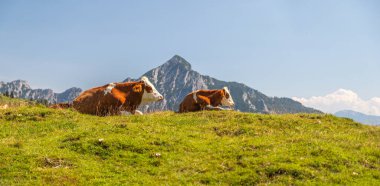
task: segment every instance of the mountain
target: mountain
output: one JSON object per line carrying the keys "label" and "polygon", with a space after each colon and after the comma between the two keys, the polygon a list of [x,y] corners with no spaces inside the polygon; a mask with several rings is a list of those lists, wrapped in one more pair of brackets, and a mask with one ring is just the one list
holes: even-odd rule
{"label": "mountain", "polygon": [[[287,113],[321,113],[320,111],[310,108],[305,107],[300,103],[288,98],[269,97],[260,92],[241,83],[221,81],[206,75],[202,75],[191,68],[191,64],[177,54],[168,61],[162,65],[147,72],[142,75],[148,77],[156,87],[159,92],[166,98],[163,101],[144,106],[141,109],[146,112],[165,110],[173,110],[177,111],[180,103],[187,94],[195,90],[202,89],[220,89],[226,85],[230,90],[233,98],[236,104],[235,109],[246,112],[267,113],[276,113],[280,114]],[[135,79],[127,78],[125,82],[137,80]]]}
{"label": "mountain", "polygon": [[63,102],[67,102],[71,101],[76,97],[83,91],[79,88],[74,87],[67,90],[62,93],[54,93],[53,90],[49,89],[32,89],[26,81],[22,80],[15,80],[17,81],[7,82],[9,83],[0,82],[0,93],[13,93],[14,97],[29,99],[37,100],[41,100],[45,99],[49,101],[50,103]]}
{"label": "mountain", "polygon": [[344,110],[335,113],[335,116],[349,118],[361,123],[371,125],[380,125],[380,116],[368,115],[358,112],[350,110]]}

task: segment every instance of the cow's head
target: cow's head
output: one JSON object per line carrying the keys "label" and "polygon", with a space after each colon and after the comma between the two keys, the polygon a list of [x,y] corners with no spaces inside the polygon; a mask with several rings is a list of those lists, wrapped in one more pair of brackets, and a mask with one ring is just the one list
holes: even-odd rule
{"label": "cow's head", "polygon": [[222,106],[226,106],[231,107],[235,105],[235,104],[230,93],[229,89],[226,87],[225,87],[221,90],[222,92],[222,98],[221,102]]}
{"label": "cow's head", "polygon": [[163,100],[163,96],[158,92],[154,86],[149,80],[146,76],[142,77],[140,82],[144,84],[144,91],[142,97],[142,104],[152,102]]}

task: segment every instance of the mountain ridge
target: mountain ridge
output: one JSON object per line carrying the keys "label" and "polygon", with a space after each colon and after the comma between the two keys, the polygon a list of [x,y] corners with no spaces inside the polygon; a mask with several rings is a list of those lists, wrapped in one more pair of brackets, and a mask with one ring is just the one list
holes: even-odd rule
{"label": "mountain ridge", "polygon": [[334,114],[335,116],[349,118],[357,122],[358,122],[369,125],[380,125],[380,116],[370,115],[369,115],[359,112],[351,110],[343,110],[339,111]]}
{"label": "mountain ridge", "polygon": [[60,93],[56,93],[51,89],[32,89],[27,81],[23,80],[15,80],[10,82],[6,82],[0,81],[0,93],[6,94],[4,93],[8,92],[10,94],[12,93],[14,97],[27,99],[40,100],[46,100],[51,103],[66,102],[70,102],[82,92],[82,89],[75,87],[70,88]]}
{"label": "mountain ridge", "polygon": [[[206,75],[203,75],[192,69],[190,63],[179,55],[175,55],[165,63],[143,74],[142,76],[146,76],[150,79],[157,89],[165,98],[162,102],[158,102],[140,107],[141,110],[148,112],[163,110],[178,110],[178,106],[184,97],[189,93],[195,90],[202,89],[219,89],[225,86],[229,87],[234,100],[236,104],[236,109],[245,112],[268,113],[276,113],[280,114],[287,113],[298,113],[302,112],[307,113],[321,113],[321,112],[312,108],[305,107],[300,103],[288,98],[269,97],[255,89],[249,87],[243,83],[222,81]],[[124,80],[124,82],[133,81],[137,80],[129,77]]]}

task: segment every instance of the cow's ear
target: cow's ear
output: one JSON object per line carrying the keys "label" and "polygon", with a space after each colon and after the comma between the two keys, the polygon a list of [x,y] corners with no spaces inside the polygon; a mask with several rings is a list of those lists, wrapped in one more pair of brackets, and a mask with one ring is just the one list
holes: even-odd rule
{"label": "cow's ear", "polygon": [[224,90],[220,90],[218,93],[221,98],[225,96],[225,94]]}
{"label": "cow's ear", "polygon": [[142,92],[142,88],[143,89],[141,84],[136,84],[138,85],[133,86],[133,91],[138,93]]}

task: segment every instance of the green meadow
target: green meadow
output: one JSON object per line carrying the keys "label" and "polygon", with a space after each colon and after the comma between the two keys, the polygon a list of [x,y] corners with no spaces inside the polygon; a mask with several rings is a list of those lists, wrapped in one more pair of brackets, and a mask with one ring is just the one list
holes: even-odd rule
{"label": "green meadow", "polygon": [[138,116],[125,116],[99,117],[80,114],[72,110],[53,110],[40,105],[15,104],[13,100],[2,98],[3,103],[14,103],[12,108],[0,110],[0,185],[153,185],[361,185],[380,185],[380,127],[366,126],[348,119],[338,118],[331,115],[306,114],[272,115],[245,113],[230,111],[217,112],[213,111],[182,114],[171,112],[161,112]]}

